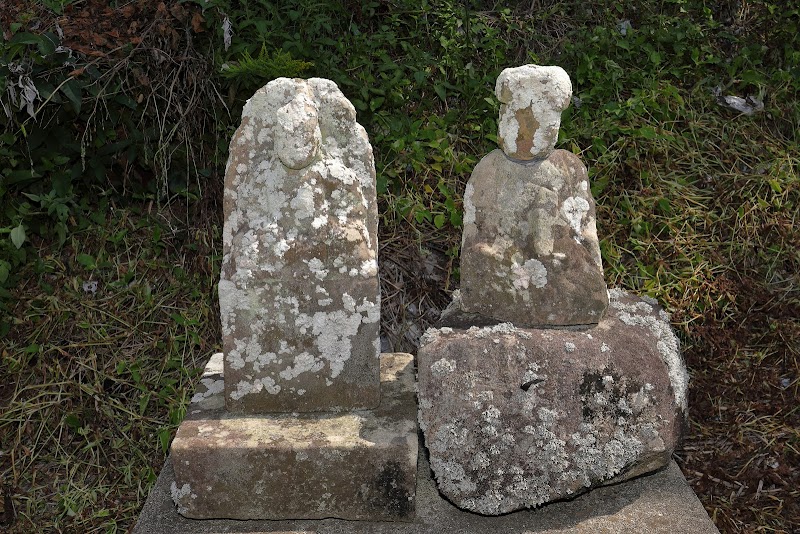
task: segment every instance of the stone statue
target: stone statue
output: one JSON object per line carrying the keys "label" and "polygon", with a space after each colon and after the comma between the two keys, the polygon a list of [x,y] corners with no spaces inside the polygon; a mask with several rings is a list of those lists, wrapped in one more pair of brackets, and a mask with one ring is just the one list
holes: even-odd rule
{"label": "stone statue", "polygon": [[499,126],[500,150],[495,150],[480,161],[467,184],[464,199],[465,212],[461,259],[461,310],[498,321],[509,321],[518,326],[565,326],[597,324],[608,306],[607,288],[604,280],[595,221],[595,205],[591,194],[586,167],[569,151],[553,149],[558,137],[561,113],[568,105],[572,90],[569,76],[559,67],[526,65],[521,67],[505,69],[497,79],[496,94],[501,103]]}

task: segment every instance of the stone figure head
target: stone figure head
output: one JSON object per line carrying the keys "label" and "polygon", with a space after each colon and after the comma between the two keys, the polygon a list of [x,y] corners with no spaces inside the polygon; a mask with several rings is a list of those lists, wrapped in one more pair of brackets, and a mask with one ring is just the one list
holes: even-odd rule
{"label": "stone figure head", "polygon": [[508,68],[502,71],[496,82],[496,95],[501,103],[498,128],[499,146],[508,157],[519,160],[529,160],[546,157],[553,149],[557,140],[562,111],[568,107],[572,91],[571,81],[568,75],[561,67],[553,66],[526,65],[514,68]]}
{"label": "stone figure head", "polygon": [[302,169],[311,164],[318,154],[321,140],[318,109],[312,89],[305,80],[280,78],[268,84],[271,90],[266,92],[267,100],[274,100],[264,107],[273,109],[276,130],[274,138],[276,156],[288,169]]}

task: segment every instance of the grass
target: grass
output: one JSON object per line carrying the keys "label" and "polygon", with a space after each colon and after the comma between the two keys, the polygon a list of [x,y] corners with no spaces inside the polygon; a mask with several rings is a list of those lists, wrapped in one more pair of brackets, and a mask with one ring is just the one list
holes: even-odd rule
{"label": "grass", "polygon": [[47,242],[38,243],[40,258],[27,274],[27,283],[16,290],[21,297],[10,310],[15,323],[5,344],[0,372],[5,378],[0,394],[5,407],[0,422],[4,482],[14,489],[13,504],[17,518],[10,532],[124,532],[136,515],[160,469],[169,442],[183,416],[199,368],[217,347],[212,340],[218,320],[212,281],[219,266],[216,253],[220,227],[211,225],[195,226],[164,212],[158,216],[133,208],[118,208],[104,201],[62,249],[53,251]]}
{"label": "grass", "polygon": [[[414,351],[421,332],[434,321],[458,284],[461,196],[473,165],[493,147],[497,106],[491,91],[500,68],[530,61],[563,65],[572,76],[577,102],[564,114],[560,146],[581,155],[590,170],[607,282],[658,298],[671,312],[691,375],[690,429],[676,458],[713,520],[723,532],[791,532],[800,527],[800,409],[800,237],[799,56],[796,50],[798,10],[783,11],[780,26],[769,2],[718,2],[713,10],[693,1],[611,3],[533,2],[513,10],[480,8],[475,3],[433,2],[428,10],[402,1],[313,5],[297,0],[284,18],[256,17],[257,2],[238,7],[216,0],[203,14],[209,22],[222,7],[239,25],[230,52],[214,49],[208,64],[259,52],[264,42],[314,64],[312,75],[332,77],[354,103],[375,147],[379,186],[383,342],[387,349]],[[6,532],[123,532],[131,528],[165,458],[167,447],[184,413],[202,364],[221,345],[215,287],[220,265],[220,167],[194,198],[123,195],[89,185],[70,211],[65,243],[46,232],[29,232],[31,252],[0,300],[0,407],[0,504]],[[721,105],[712,90],[719,85],[725,94],[756,95],[766,103],[764,111],[747,117]],[[225,101],[239,102],[252,87],[234,86]],[[216,129],[221,139],[231,133],[220,111]],[[632,28],[622,36],[617,23],[629,20]]]}

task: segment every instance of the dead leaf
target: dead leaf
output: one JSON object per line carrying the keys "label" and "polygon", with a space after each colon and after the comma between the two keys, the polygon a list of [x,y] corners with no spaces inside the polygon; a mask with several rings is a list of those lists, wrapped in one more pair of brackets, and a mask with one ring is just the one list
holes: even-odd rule
{"label": "dead leaf", "polygon": [[186,14],[185,10],[181,4],[175,4],[171,6],[170,11],[173,17],[179,21],[184,22],[186,18]]}
{"label": "dead leaf", "polygon": [[201,13],[198,12],[193,15],[191,22],[192,28],[195,33],[200,33],[205,31],[203,27],[204,19]]}

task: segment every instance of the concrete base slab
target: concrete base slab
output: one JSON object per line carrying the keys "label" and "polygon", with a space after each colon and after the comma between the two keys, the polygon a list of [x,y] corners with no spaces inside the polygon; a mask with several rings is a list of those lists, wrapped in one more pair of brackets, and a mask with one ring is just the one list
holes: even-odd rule
{"label": "concrete base slab", "polygon": [[390,534],[488,534],[569,533],[602,534],[720,534],[674,462],[661,471],[617,485],[598,488],[573,500],[553,503],[535,510],[517,512],[501,516],[488,517],[460,510],[438,494],[425,454],[420,454],[416,494],[416,517],[413,523],[350,521],[336,519],[279,521],[194,520],[185,518],[176,512],[170,493],[174,475],[171,463],[168,459],[144,507],[133,534],[252,534],[256,533],[309,534]]}
{"label": "concrete base slab", "polygon": [[233,519],[317,519],[332,517],[354,520],[407,521],[413,519],[418,446],[414,386],[413,355],[396,353],[381,355],[381,404],[373,410],[320,413],[241,414],[228,412],[224,407],[221,374],[217,355],[210,362],[171,447],[172,477],[170,492],[180,514],[193,519],[227,518]]}

